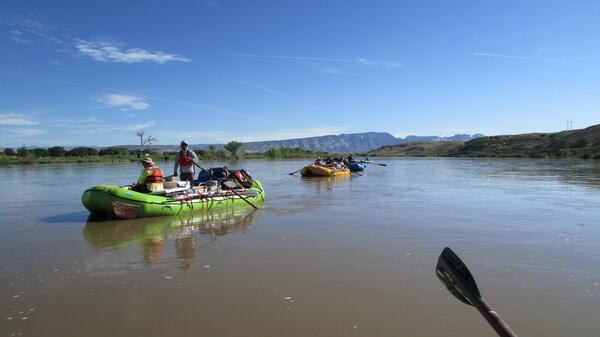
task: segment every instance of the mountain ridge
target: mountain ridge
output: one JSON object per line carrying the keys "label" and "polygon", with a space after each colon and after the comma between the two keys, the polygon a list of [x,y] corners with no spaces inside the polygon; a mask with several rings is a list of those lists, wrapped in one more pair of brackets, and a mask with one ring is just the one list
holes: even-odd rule
{"label": "mountain ridge", "polygon": [[[260,141],[243,143],[243,149],[249,153],[261,153],[273,148],[299,148],[307,150],[334,153],[362,153],[377,149],[383,146],[391,145],[413,141],[462,141],[469,140],[484,136],[480,134],[457,134],[449,137],[431,136],[423,136],[409,135],[404,138],[394,136],[387,132],[372,132],[354,133],[346,133],[335,135],[330,135],[267,141]],[[145,147],[158,152],[176,152],[179,148],[178,144],[171,145],[151,145]],[[225,144],[217,144],[190,144],[191,149],[203,149],[213,146],[217,149],[223,149]],[[139,145],[116,145],[113,147],[121,147],[133,150],[139,149]],[[88,146],[97,149],[106,148],[101,146]],[[28,146],[28,148],[35,148],[38,146]],[[65,149],[77,147],[75,146],[69,146]]]}
{"label": "mountain ridge", "polygon": [[429,141],[414,141],[385,146],[368,152],[370,156],[400,156],[423,157],[493,157],[516,158],[587,158],[600,159],[600,124],[581,129],[564,131],[552,133],[534,133],[480,137],[467,141],[451,141],[442,143]]}

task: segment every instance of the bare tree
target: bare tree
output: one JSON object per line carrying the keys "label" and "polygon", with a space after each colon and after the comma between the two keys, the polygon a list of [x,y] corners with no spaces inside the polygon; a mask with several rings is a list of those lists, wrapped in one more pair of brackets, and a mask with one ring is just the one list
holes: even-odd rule
{"label": "bare tree", "polygon": [[136,134],[140,139],[140,148],[138,152],[138,158],[140,158],[145,146],[150,145],[154,142],[158,140],[152,136],[149,136],[145,137],[145,130],[141,130]]}

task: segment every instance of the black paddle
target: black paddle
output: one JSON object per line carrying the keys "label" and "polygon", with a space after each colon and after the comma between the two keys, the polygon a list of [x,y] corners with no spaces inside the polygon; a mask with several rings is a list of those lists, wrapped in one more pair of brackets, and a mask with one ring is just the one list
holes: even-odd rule
{"label": "black paddle", "polygon": [[292,175],[302,170],[303,169],[300,169],[291,173],[288,174],[291,175]]}
{"label": "black paddle", "polygon": [[[238,193],[233,189],[231,189],[232,192],[238,196],[247,203],[255,209],[259,209],[258,208],[244,197]],[[205,169],[198,165],[197,165],[199,168],[205,172],[206,172],[214,179],[218,181],[219,179],[214,176],[211,172]]]}
{"label": "black paddle", "polygon": [[471,306],[475,306],[488,322],[501,337],[515,337],[517,336],[492,308],[483,300],[473,277],[467,267],[455,253],[447,246],[439,257],[436,269],[436,274],[441,281],[454,296],[462,302]]}

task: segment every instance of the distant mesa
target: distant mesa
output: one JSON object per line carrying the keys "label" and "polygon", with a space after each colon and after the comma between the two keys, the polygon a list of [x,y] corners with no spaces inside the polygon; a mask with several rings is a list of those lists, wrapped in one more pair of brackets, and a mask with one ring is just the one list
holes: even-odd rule
{"label": "distant mesa", "polygon": [[[368,152],[370,156],[395,156],[418,157],[492,157],[515,158],[587,158],[600,159],[600,125],[595,125],[584,129],[564,131],[555,133],[533,133],[514,135],[489,136],[475,135],[463,139],[460,135],[448,137],[446,142],[438,142],[430,140],[409,141],[397,144],[383,146],[377,149]],[[409,136],[405,139],[416,139]]]}
{"label": "distant mesa", "polygon": [[365,133],[360,133],[333,135],[273,141],[265,141],[244,143],[244,148],[247,152],[254,153],[260,153],[272,148],[299,148],[314,151],[320,151],[334,153],[364,153],[384,146],[417,140],[440,141],[463,140],[468,140],[484,136],[479,134],[475,135],[458,134],[451,137],[425,136],[409,136],[405,138],[398,138],[386,132],[367,132]]}

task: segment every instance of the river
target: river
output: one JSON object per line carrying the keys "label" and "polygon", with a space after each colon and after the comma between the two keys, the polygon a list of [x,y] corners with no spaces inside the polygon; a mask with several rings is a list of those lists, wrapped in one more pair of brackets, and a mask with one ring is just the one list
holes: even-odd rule
{"label": "river", "polygon": [[[495,336],[492,330],[475,309],[458,301],[441,285],[434,272],[437,257],[446,245],[458,253],[474,275],[483,296],[520,336],[597,336],[600,305],[600,161],[563,160],[406,158],[378,160],[388,166],[370,165],[361,177],[355,174],[346,179],[307,179],[288,174],[306,165],[305,161],[246,161],[227,165],[245,168],[264,185],[267,196],[263,208],[253,212],[245,207],[183,217],[98,221],[89,218],[79,199],[86,188],[98,184],[128,184],[135,180],[141,168],[140,164],[73,164],[0,167],[1,194],[0,223],[0,336],[329,336]],[[163,163],[169,174],[172,163]],[[224,163],[205,163],[214,167]]]}

